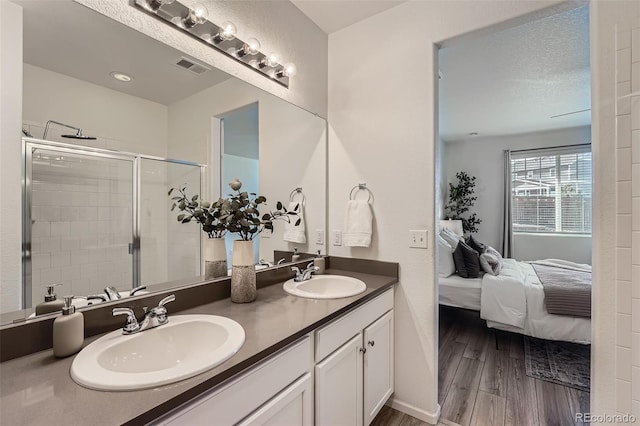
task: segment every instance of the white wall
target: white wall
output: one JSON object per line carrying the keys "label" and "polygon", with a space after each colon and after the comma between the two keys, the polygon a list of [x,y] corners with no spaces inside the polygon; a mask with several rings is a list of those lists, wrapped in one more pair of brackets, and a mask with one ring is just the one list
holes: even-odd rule
{"label": "white wall", "polygon": [[[482,222],[478,227],[479,231],[476,235],[479,240],[501,251],[502,243],[502,218],[504,179],[504,166],[503,153],[504,149],[519,150],[587,143],[591,143],[591,127],[583,127],[495,137],[475,138],[471,140],[446,142],[445,167],[445,177],[447,192],[446,196],[448,201],[448,182],[456,182],[455,174],[460,171],[465,171],[476,178],[476,194],[478,198],[472,211],[477,213]],[[521,260],[530,260],[554,257],[547,249],[554,246],[558,248],[556,252],[562,258],[576,262],[591,264],[591,238],[552,235],[542,236],[519,234],[514,237],[514,258]],[[563,253],[559,247],[568,250]]]}
{"label": "white wall", "polygon": [[283,62],[292,62],[296,64],[299,73],[291,79],[290,87],[287,89],[210,47],[133,8],[128,0],[74,0],[186,53],[191,56],[306,109],[325,117],[327,112],[327,35],[289,1],[226,1],[208,0],[200,1],[208,8],[210,20],[219,24],[227,20],[234,22],[238,29],[238,38],[245,40],[253,36],[261,42],[261,51],[268,53],[275,52],[279,54]]}
{"label": "white wall", "polygon": [[[265,196],[269,207],[275,208],[276,201],[288,202],[291,191],[298,186],[302,187],[306,197],[307,245],[296,245],[301,252],[314,252],[325,245],[316,245],[313,239],[312,230],[325,228],[326,212],[326,152],[325,121],[295,106],[236,79],[230,79],[169,106],[170,137],[169,149],[170,157],[179,154],[184,158],[203,164],[211,164],[210,155],[212,142],[211,119],[250,104],[257,102],[259,125],[260,194]],[[284,224],[279,221],[274,224],[276,230],[270,238],[260,238],[260,257],[269,260],[273,259],[273,250],[293,250],[293,245],[282,240]],[[222,195],[228,194],[228,182],[222,181]],[[217,166],[213,165],[206,173],[215,173]],[[213,188],[204,193],[216,193]]]}
{"label": "white wall", "polygon": [[[330,35],[329,40],[329,229],[341,229],[350,188],[359,182],[366,182],[376,198],[373,203],[375,222],[372,246],[366,250],[330,246],[330,254],[400,262],[400,281],[396,298],[396,389],[393,406],[432,423],[438,417],[437,390],[437,291],[434,279],[435,179],[434,165],[437,134],[435,113],[437,80],[434,43],[522,15],[551,4],[543,2],[431,1],[427,2],[407,2]],[[408,249],[408,229],[428,229],[430,250]]]}
{"label": "white wall", "polygon": [[83,134],[97,137],[96,141],[59,138],[58,135],[73,133],[71,129],[51,125],[46,139],[101,148],[112,149],[166,157],[168,134],[168,110],[167,106],[130,95],[28,64],[24,64],[23,120],[34,137],[42,138],[45,124],[49,120],[55,120],[83,129]]}
{"label": "white wall", "polygon": [[0,169],[0,312],[9,312],[20,308],[22,299],[21,288],[21,228],[22,224],[21,211],[21,151],[20,140],[21,136],[22,90],[22,69],[23,65],[22,54],[22,8],[6,1],[0,1]]}

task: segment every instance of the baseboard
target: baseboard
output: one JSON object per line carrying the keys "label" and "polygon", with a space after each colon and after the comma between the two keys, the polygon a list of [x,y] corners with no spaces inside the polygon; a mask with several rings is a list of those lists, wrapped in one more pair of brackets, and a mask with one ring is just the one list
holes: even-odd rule
{"label": "baseboard", "polygon": [[402,401],[400,401],[392,397],[386,404],[389,405],[394,409],[433,425],[437,425],[440,415],[441,408],[439,404],[437,405],[437,409],[435,413],[429,412],[418,408]]}

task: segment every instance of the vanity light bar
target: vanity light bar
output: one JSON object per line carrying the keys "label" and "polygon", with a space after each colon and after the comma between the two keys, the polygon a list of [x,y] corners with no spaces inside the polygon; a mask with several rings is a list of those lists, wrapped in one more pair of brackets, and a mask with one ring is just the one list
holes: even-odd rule
{"label": "vanity light bar", "polygon": [[175,28],[179,29],[220,52],[249,67],[261,74],[285,87],[289,88],[289,81],[296,71],[295,65],[290,63],[283,65],[274,59],[275,55],[266,55],[259,50],[260,44],[256,39],[251,38],[246,42],[235,37],[236,27],[230,22],[224,22],[220,27],[207,19],[207,12],[203,5],[198,4],[190,8],[177,1],[167,0],[134,0],[133,5],[144,12],[159,19]]}

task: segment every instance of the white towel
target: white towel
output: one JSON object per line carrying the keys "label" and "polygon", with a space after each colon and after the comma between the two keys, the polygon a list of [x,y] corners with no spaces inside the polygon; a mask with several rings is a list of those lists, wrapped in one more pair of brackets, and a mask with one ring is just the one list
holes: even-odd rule
{"label": "white towel", "polygon": [[[285,224],[284,240],[295,243],[305,244],[306,242],[305,222],[304,217],[303,206],[301,202],[290,202],[288,207],[288,211],[293,211],[298,213],[298,217],[294,216],[289,216],[290,220],[289,222]],[[301,223],[297,226],[294,225],[298,220],[299,217]],[[298,204],[300,206],[297,211],[295,209]]]}
{"label": "white towel", "polygon": [[372,221],[373,217],[368,200],[349,200],[347,206],[343,236],[343,245],[349,247],[369,247],[371,242],[372,230]]}

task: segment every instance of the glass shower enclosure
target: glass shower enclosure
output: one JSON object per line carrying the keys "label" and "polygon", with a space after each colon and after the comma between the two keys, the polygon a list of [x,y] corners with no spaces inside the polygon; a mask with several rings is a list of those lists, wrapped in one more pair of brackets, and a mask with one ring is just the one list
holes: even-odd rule
{"label": "glass shower enclosure", "polygon": [[199,227],[179,223],[175,217],[177,213],[170,211],[171,202],[167,194],[169,188],[186,184],[191,194],[200,194],[204,185],[204,166],[188,162],[28,138],[23,138],[23,282],[22,303],[24,310],[44,301],[45,285],[60,284],[55,293],[85,296],[102,292],[105,287],[113,286],[122,292],[139,286],[201,276],[203,270],[201,233]]}

